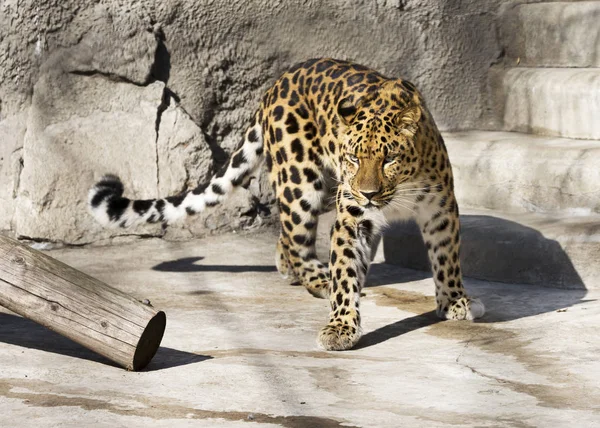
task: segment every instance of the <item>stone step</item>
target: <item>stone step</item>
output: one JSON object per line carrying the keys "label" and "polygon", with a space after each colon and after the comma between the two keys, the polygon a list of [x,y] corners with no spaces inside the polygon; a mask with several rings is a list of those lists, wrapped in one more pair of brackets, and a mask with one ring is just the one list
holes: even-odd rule
{"label": "stone step", "polygon": [[455,189],[460,208],[482,208],[511,212],[560,212],[565,215],[600,214],[600,141],[542,137],[533,135],[510,132],[468,131],[443,133],[455,177]]}
{"label": "stone step", "polygon": [[509,8],[502,14],[500,26],[500,42],[504,49],[506,62],[510,65],[558,67],[600,67],[600,1],[579,1],[577,2],[558,2],[527,4],[522,4]]}
{"label": "stone step", "polygon": [[505,69],[496,66],[490,70],[490,79],[496,115],[504,130],[581,139],[600,139],[600,68],[577,69],[573,68],[524,68],[520,67]]}
{"label": "stone step", "polygon": [[[512,214],[489,210],[462,209],[461,216],[461,263],[464,276],[494,281],[570,289],[600,289],[600,215],[586,216],[553,215],[536,213]],[[392,225],[383,238],[385,261],[409,268],[430,271],[426,253],[419,230],[414,223]]]}

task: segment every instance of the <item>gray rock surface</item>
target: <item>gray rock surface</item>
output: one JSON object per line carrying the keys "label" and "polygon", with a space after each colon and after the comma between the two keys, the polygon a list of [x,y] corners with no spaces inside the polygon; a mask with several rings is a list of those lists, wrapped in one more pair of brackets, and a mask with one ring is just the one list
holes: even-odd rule
{"label": "gray rock surface", "polygon": [[[0,136],[12,135],[1,140],[0,199],[0,229],[31,239],[81,243],[116,238],[124,231],[100,231],[93,223],[84,208],[85,191],[103,172],[119,172],[132,195],[139,197],[163,196],[196,183],[218,168],[240,141],[240,137],[265,88],[290,64],[319,55],[352,59],[371,66],[388,75],[409,78],[421,88],[442,128],[457,129],[476,125],[486,113],[487,68],[499,55],[495,29],[497,1],[395,0],[342,2],[258,0],[243,2],[196,1],[130,2],[105,1],[97,4],[83,4],[74,0],[21,1],[0,4]],[[231,202],[232,207],[213,210],[186,226],[168,230],[166,236],[178,239],[256,223],[257,203],[268,204],[271,195],[263,180],[258,180],[251,192],[242,192]],[[158,228],[140,228],[126,233],[163,235]]]}
{"label": "gray rock surface", "polygon": [[505,61],[509,65],[548,67],[600,67],[600,1],[578,1],[568,2],[545,2],[530,4],[519,4],[503,13],[499,27],[502,46],[505,46]]}
{"label": "gray rock surface", "polygon": [[[121,82],[114,83],[101,76],[87,77],[70,74],[53,75],[45,74],[36,82],[23,148],[23,167],[16,205],[15,226],[19,236],[72,243],[82,243],[108,236],[111,231],[103,231],[87,213],[87,192],[91,184],[105,172],[119,174],[128,185],[130,193],[151,197],[157,194],[156,132],[150,124],[155,120],[165,84],[158,82],[146,87],[140,87]],[[111,93],[110,97],[92,95]]]}
{"label": "gray rock surface", "polygon": [[26,126],[26,115],[22,113],[10,117],[0,122],[0,230],[12,230],[12,221],[14,213],[14,203],[19,185],[19,178],[22,165],[22,147]]}
{"label": "gray rock surface", "polygon": [[600,87],[598,83],[600,70],[600,1],[560,1],[516,0],[503,3],[499,8],[497,25],[499,42],[502,48],[503,54],[490,70],[490,109],[489,122],[485,125],[487,129],[498,129],[580,139],[600,139],[600,126],[597,118],[600,113]]}
{"label": "gray rock surface", "polygon": [[573,140],[562,138],[553,138],[510,132],[464,131],[443,133],[454,174],[456,194],[460,207],[480,208],[519,213],[529,212],[546,213],[552,212],[570,215],[585,215],[600,214],[600,140]]}
{"label": "gray rock surface", "polygon": [[496,88],[496,98],[495,105],[498,109],[498,113],[504,124],[504,130],[583,139],[600,139],[600,121],[596,118],[600,117],[600,68],[560,68],[538,67],[532,68],[517,67],[504,70],[493,70],[492,86]]}

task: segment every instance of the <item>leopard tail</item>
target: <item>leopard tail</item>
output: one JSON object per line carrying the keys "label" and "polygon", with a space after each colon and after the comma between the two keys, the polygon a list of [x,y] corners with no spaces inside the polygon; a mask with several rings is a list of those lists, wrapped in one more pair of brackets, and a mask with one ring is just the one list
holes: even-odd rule
{"label": "leopard tail", "polygon": [[98,222],[106,227],[118,227],[127,228],[144,222],[170,224],[181,220],[188,216],[202,212],[205,208],[214,206],[222,202],[239,186],[247,186],[254,172],[260,164],[263,157],[263,138],[257,112],[254,117],[253,123],[247,130],[240,148],[232,154],[227,164],[206,183],[177,195],[159,199],[134,200],[123,197],[124,187],[119,177],[110,174],[106,175],[90,189],[88,196],[88,206],[91,213]]}

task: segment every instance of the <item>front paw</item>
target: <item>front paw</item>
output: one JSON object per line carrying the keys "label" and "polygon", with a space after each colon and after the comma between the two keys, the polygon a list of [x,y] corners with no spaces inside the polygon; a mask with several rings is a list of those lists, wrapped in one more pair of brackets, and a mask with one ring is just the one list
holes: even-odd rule
{"label": "front paw", "polygon": [[362,333],[360,327],[353,322],[347,324],[340,321],[328,324],[320,332],[317,341],[320,347],[326,350],[338,351],[351,349],[356,344],[360,338]]}
{"label": "front paw", "polygon": [[473,320],[482,317],[485,312],[485,308],[483,304],[479,299],[471,298],[465,296],[453,301],[443,303],[438,305],[436,312],[439,317],[443,319],[454,320]]}

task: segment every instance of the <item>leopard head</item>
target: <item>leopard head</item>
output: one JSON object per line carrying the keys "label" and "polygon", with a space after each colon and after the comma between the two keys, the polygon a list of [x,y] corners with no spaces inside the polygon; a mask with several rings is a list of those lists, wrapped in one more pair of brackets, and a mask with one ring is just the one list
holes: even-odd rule
{"label": "leopard head", "polygon": [[341,144],[340,157],[342,180],[356,201],[361,205],[368,208],[383,208],[392,200],[398,188],[416,174],[421,163],[420,155],[417,149],[417,141],[422,110],[418,95],[407,95],[405,86],[395,83],[360,99],[356,102],[350,97],[341,100],[338,105],[338,138]]}

